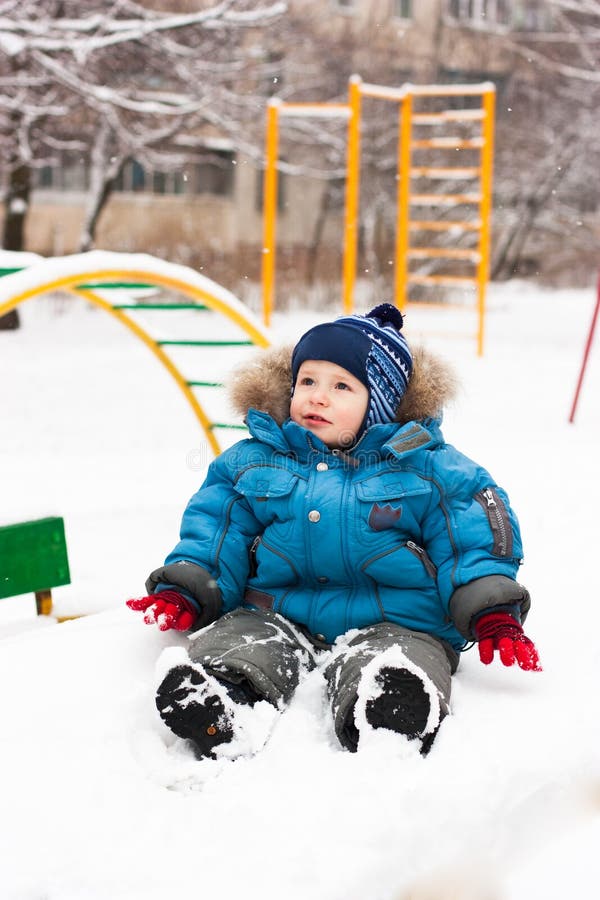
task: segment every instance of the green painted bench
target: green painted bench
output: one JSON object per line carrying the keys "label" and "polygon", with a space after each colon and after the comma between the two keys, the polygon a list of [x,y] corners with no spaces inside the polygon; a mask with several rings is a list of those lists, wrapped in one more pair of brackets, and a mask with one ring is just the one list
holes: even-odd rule
{"label": "green painted bench", "polygon": [[50,615],[52,611],[52,588],[71,583],[63,519],[58,516],[0,527],[0,599],[11,597],[27,593],[35,593],[37,614]]}

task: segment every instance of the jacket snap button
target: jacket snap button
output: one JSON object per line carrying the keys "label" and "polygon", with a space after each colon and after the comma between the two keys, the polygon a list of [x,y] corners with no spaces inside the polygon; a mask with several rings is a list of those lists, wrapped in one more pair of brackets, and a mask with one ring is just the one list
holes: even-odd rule
{"label": "jacket snap button", "polygon": [[321,576],[317,578],[318,583],[324,584],[329,582],[329,578],[326,576]]}
{"label": "jacket snap button", "polygon": [[311,510],[308,514],[308,518],[310,522],[314,523],[319,522],[319,521],[321,517],[320,513],[316,510]]}
{"label": "jacket snap button", "polygon": [[326,639],[324,635],[320,633],[318,633],[314,635],[315,639],[321,642],[326,643]]}
{"label": "jacket snap button", "polygon": [[324,462],[319,462],[316,467],[317,471],[321,472],[329,470],[328,469],[328,464]]}

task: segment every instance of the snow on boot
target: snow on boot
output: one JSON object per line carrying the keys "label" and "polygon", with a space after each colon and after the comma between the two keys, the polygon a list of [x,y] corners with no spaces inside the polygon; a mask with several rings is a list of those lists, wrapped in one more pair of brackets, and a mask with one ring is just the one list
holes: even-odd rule
{"label": "snow on boot", "polygon": [[437,702],[436,709],[432,709],[431,692],[427,690],[423,680],[416,673],[403,668],[382,667],[375,679],[381,691],[378,695],[367,700],[364,713],[371,728],[384,728],[405,735],[409,740],[420,739],[421,743],[420,753],[424,755],[428,754],[444,716]]}
{"label": "snow on boot", "polygon": [[237,704],[251,705],[254,700],[242,685],[225,682],[189,665],[178,665],[169,671],[157,690],[156,705],[165,724],[178,736],[191,741],[194,745],[197,757],[214,757],[216,748],[231,741],[234,735],[234,720]]}

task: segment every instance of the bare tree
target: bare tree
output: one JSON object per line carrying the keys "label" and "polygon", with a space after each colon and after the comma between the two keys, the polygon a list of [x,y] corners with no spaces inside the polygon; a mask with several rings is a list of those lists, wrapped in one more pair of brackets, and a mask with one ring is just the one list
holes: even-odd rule
{"label": "bare tree", "polygon": [[[49,3],[44,0],[31,0],[18,4],[8,0],[0,5],[0,108],[5,112],[0,147],[6,172],[43,163],[45,135],[61,138],[76,127],[89,148],[96,147],[96,136],[100,133],[100,147],[109,147],[113,156],[158,146],[184,129],[192,133],[206,123],[216,123],[227,129],[238,128],[238,117],[229,112],[231,84],[243,71],[246,78],[253,62],[246,52],[244,37],[251,29],[264,28],[285,10],[283,3],[257,3],[246,0],[225,0],[196,13],[180,14],[151,11],[128,0],[116,0],[108,4],[92,0],[63,0]],[[6,228],[12,228],[9,209]]]}
{"label": "bare tree", "polygon": [[253,0],[220,0],[188,14],[153,10],[131,0],[5,0],[0,3],[0,152],[4,209],[3,247],[19,250],[24,246],[24,229],[32,184],[32,172],[54,160],[57,149],[75,141],[91,162],[90,189],[80,249],[93,247],[95,225],[127,158],[150,158],[181,163],[187,154],[182,147],[175,153],[172,146],[181,132],[196,136],[199,147],[204,127],[217,124],[223,132],[238,132],[241,126],[240,101],[231,104],[232,84],[243,76],[246,80],[256,65],[248,35],[277,21],[285,10],[285,3]]}
{"label": "bare tree", "polygon": [[600,156],[597,139],[596,111],[600,97],[600,3],[595,0],[546,0],[546,30],[514,31],[499,37],[514,56],[515,64],[499,110],[498,146],[496,166],[496,238],[492,269],[493,278],[509,277],[514,274],[539,274],[556,281],[563,270],[569,272],[570,280],[585,278],[598,266],[592,248],[597,248],[599,191],[596,187]]}

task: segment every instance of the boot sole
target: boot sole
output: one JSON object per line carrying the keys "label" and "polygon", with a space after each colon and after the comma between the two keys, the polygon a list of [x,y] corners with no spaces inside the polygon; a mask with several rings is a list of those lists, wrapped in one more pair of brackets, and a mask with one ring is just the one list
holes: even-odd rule
{"label": "boot sole", "polygon": [[421,680],[417,675],[405,669],[396,669],[384,667],[376,678],[382,688],[382,693],[374,699],[366,702],[366,719],[373,728],[386,728],[405,735],[409,738],[421,738],[426,727],[430,711],[430,700]]}
{"label": "boot sole", "polygon": [[157,690],[156,699],[156,706],[163,721],[176,735],[193,742],[198,758],[215,757],[214,748],[230,741],[233,736],[233,730],[226,710],[220,698],[216,695],[208,696],[200,704],[191,700],[183,706],[182,704],[197,687],[206,682],[202,674],[190,666],[181,665],[174,668],[169,672]]}

